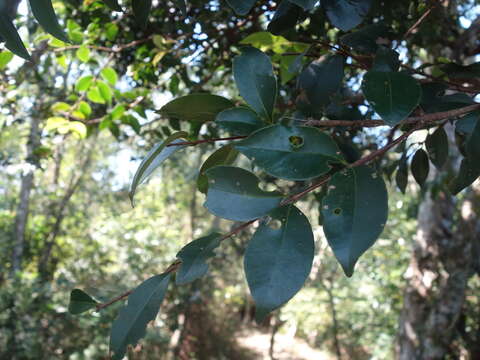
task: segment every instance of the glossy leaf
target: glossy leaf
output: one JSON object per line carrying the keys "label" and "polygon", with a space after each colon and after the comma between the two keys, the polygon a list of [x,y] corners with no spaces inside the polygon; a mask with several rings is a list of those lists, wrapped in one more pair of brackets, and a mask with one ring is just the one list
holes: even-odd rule
{"label": "glossy leaf", "polygon": [[252,47],[247,47],[242,50],[242,54],[234,58],[233,63],[233,72],[236,84],[242,98],[262,117],[266,119],[271,120],[277,94],[277,81],[273,72],[273,68],[269,57],[259,50]]}
{"label": "glossy leaf", "polygon": [[240,221],[249,221],[265,215],[277,207],[278,207],[284,196],[280,193],[275,191],[271,192],[261,190],[258,186],[259,180],[254,174],[241,168],[225,166],[218,166],[205,171],[209,181],[209,187],[206,201],[204,205],[211,213],[219,217],[231,220]]}
{"label": "glossy leaf", "polygon": [[[272,311],[289,301],[302,287],[310,272],[314,255],[314,238],[310,224],[305,215],[293,205],[287,205],[270,213],[271,221],[261,224],[248,244],[245,255],[244,262],[245,272],[250,291],[255,301],[256,309],[256,318],[259,323]],[[276,222],[280,224],[278,228],[273,226]]]}
{"label": "glossy leaf", "polygon": [[315,128],[278,125],[273,125],[254,132],[248,138],[236,143],[235,147],[243,154],[250,158],[255,164],[271,175],[279,178],[291,180],[304,180],[313,178],[326,173],[331,169],[329,163],[342,162],[340,151],[334,141],[326,134]]}
{"label": "glossy leaf", "polygon": [[412,111],[418,106],[421,98],[421,88],[415,79],[408,75],[402,73],[388,72],[370,71],[365,76],[362,85],[363,93],[370,104],[388,125],[394,126],[409,116]]}
{"label": "glossy leaf", "polygon": [[256,1],[254,0],[227,0],[227,2],[237,14],[242,15],[246,15],[251,10],[254,5]]}
{"label": "glossy leaf", "polygon": [[57,19],[51,0],[29,0],[31,10],[34,16],[42,27],[46,31],[55,37],[65,42],[70,42],[63,30],[60,26]]}
{"label": "glossy leaf", "polygon": [[220,96],[203,93],[193,94],[178,98],[166,104],[160,109],[160,113],[168,117],[184,121],[203,122],[214,121],[217,114],[226,109],[234,107],[234,104],[229,100]]}
{"label": "glossy leaf", "polygon": [[287,0],[283,0],[278,6],[273,17],[268,26],[267,30],[274,35],[278,35],[294,27],[297,23],[303,10],[298,6],[291,2]]}
{"label": "glossy leaf", "polygon": [[480,162],[480,121],[477,116],[477,119],[474,126],[472,131],[468,136],[466,143],[465,149],[467,157],[475,161]]}
{"label": "glossy leaf", "polygon": [[20,37],[11,20],[7,14],[3,12],[4,13],[0,13],[0,37],[4,39],[6,48],[10,50],[10,51],[28,61],[31,61],[30,56],[23,43]]}
{"label": "glossy leaf", "polygon": [[428,176],[429,170],[429,161],[427,153],[422,149],[417,150],[412,159],[411,168],[412,174],[418,184],[423,187]]}
{"label": "glossy leaf", "polygon": [[331,23],[336,27],[344,31],[347,31],[359,25],[367,15],[370,9],[373,0],[322,0],[321,2]]}
{"label": "glossy leaf", "polygon": [[454,195],[458,194],[461,191],[472,184],[480,175],[480,163],[478,159],[474,159],[464,158],[461,163],[460,167],[459,172],[455,178],[449,183],[449,188],[450,192]]}
{"label": "glossy leaf", "polygon": [[69,313],[76,315],[84,312],[96,307],[98,303],[89,295],[83,291],[79,289],[75,289],[71,291],[69,304],[68,309]]}
{"label": "glossy leaf", "polygon": [[324,221],[323,229],[329,244],[347,276],[352,276],[356,262],[365,251],[372,246],[383,230],[388,217],[388,197],[384,181],[374,170],[366,166],[360,166],[351,169],[345,170],[335,174],[329,182],[328,191],[322,203],[322,213]]}
{"label": "glossy leaf", "polygon": [[219,126],[233,135],[248,135],[252,133],[252,132],[261,128],[265,125],[263,121],[256,115],[256,113],[246,108],[238,107],[224,110],[219,113],[216,118],[215,121]]}
{"label": "glossy leaf", "polygon": [[145,334],[147,324],[151,321],[155,319],[166,293],[170,278],[170,274],[160,274],[152,277],[140,284],[128,297],[128,304],[121,309],[119,314],[112,325],[110,340],[110,349],[114,354],[112,358],[118,360],[122,359],[126,351],[128,345],[135,345]]}
{"label": "glossy leaf", "polygon": [[176,285],[182,285],[191,282],[205,275],[208,270],[208,265],[206,261],[210,258],[215,256],[214,249],[219,246],[222,235],[218,233],[213,233],[207,236],[202,237],[191,242],[181,249],[177,256],[182,262],[180,268],[177,272],[176,277]]}
{"label": "glossy leaf", "polygon": [[152,0],[132,0],[132,2],[133,12],[137,23],[140,27],[145,28],[148,22],[148,19],[152,4]]}
{"label": "glossy leaf", "polygon": [[80,46],[77,50],[76,52],[76,56],[80,61],[84,62],[88,62],[90,59],[90,51],[88,47],[84,46]]}
{"label": "glossy leaf", "polygon": [[234,147],[233,144],[229,144],[218,149],[213,153],[209,156],[200,169],[199,174],[197,180],[197,187],[199,191],[203,193],[207,193],[208,187],[208,178],[205,173],[209,169],[216,166],[223,165],[231,165],[235,160],[237,158],[238,152]]}
{"label": "glossy leaf", "polygon": [[315,112],[321,112],[326,105],[331,102],[331,98],[340,88],[344,75],[344,65],[345,57],[338,55],[333,55],[321,61],[314,61],[303,70],[298,79],[298,88],[300,92],[300,97],[296,100],[300,108],[310,108]]}
{"label": "glossy leaf", "polygon": [[361,53],[375,54],[379,47],[379,43],[387,41],[390,35],[389,29],[385,24],[379,23],[380,24],[375,24],[364,26],[359,30],[345,35],[340,38],[341,43]]}
{"label": "glossy leaf", "polygon": [[177,151],[185,147],[186,146],[172,146],[168,147],[169,144],[182,141],[180,138],[185,138],[188,134],[185,132],[177,132],[168,137],[165,141],[153,147],[142,161],[139,166],[135,174],[130,187],[129,196],[133,206],[133,200],[137,187],[145,181],[152,173],[156,169],[170,156]]}
{"label": "glossy leaf", "polygon": [[445,163],[448,157],[449,149],[448,138],[446,133],[442,126],[440,127],[432,133],[427,136],[425,143],[429,158],[434,165],[439,169],[441,169]]}
{"label": "glossy leaf", "polygon": [[396,182],[397,186],[402,193],[405,194],[407,185],[408,185],[408,170],[407,159],[405,155],[405,154],[400,158],[398,169],[396,175]]}
{"label": "glossy leaf", "polygon": [[389,72],[394,72],[398,71],[400,64],[399,55],[396,51],[391,49],[384,46],[379,46],[377,50],[372,69],[372,71]]}

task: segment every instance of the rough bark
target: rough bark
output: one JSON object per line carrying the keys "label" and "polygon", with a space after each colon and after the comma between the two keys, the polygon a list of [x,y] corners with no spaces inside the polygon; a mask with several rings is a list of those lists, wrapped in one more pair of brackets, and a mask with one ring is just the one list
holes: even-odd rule
{"label": "rough bark", "polygon": [[[414,248],[409,267],[406,273],[408,283],[404,296],[404,304],[400,324],[397,352],[399,360],[429,359],[427,360],[443,359],[454,351],[452,345],[457,335],[456,326],[462,312],[468,280],[473,275],[476,264],[476,251],[480,233],[474,212],[465,210],[469,203],[468,199],[461,204],[459,212],[454,199],[445,193],[441,193],[434,199],[428,193],[419,208],[417,235],[414,240]],[[455,358],[459,354],[453,354]]]}
{"label": "rough bark", "polygon": [[39,129],[40,119],[33,115],[30,120],[30,131],[27,146],[26,168],[23,173],[21,180],[21,186],[15,219],[14,228],[14,239],[11,266],[11,276],[13,276],[16,272],[21,271],[25,244],[25,231],[28,218],[30,198],[30,194],[33,187],[34,177],[34,170],[38,164],[38,160],[35,154],[35,150],[38,146],[40,142],[40,133]]}

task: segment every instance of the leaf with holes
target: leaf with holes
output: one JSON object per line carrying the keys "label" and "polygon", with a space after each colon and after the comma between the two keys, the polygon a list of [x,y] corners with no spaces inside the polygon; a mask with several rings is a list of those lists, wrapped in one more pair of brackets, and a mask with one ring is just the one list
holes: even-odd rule
{"label": "leaf with holes", "polygon": [[135,174],[130,187],[129,196],[133,207],[133,200],[137,187],[145,181],[152,173],[156,169],[170,156],[177,151],[185,147],[184,145],[172,146],[166,146],[172,143],[181,142],[180,138],[185,138],[188,134],[185,132],[177,132],[168,137],[165,141],[152,148],[140,164]]}
{"label": "leaf with holes", "polygon": [[182,263],[176,275],[176,285],[182,285],[191,282],[205,275],[208,270],[207,260],[215,255],[214,250],[219,246],[222,235],[218,233],[213,233],[209,235],[195,240],[183,247],[177,255],[177,258],[181,259]]}
{"label": "leaf with holes", "polygon": [[70,295],[70,300],[68,308],[69,313],[76,315],[84,312],[96,307],[98,303],[89,295],[83,291],[79,289],[73,289]]}
{"label": "leaf with holes", "polygon": [[242,15],[246,15],[251,10],[254,5],[256,1],[257,0],[227,0],[227,2],[237,14]]}
{"label": "leaf with holes", "polygon": [[218,166],[205,171],[209,181],[209,187],[206,201],[204,205],[211,213],[219,217],[231,220],[240,221],[249,221],[265,215],[277,207],[278,207],[283,198],[282,194],[276,191],[270,192],[262,190],[258,187],[259,179],[252,173],[241,168],[225,166]]}
{"label": "leaf with holes", "polygon": [[445,163],[448,157],[449,150],[448,139],[447,135],[443,127],[439,127],[436,131],[428,135],[425,142],[426,148],[430,159],[435,166],[439,169],[441,169]]}
{"label": "leaf with holes", "polygon": [[277,82],[270,59],[270,58],[261,51],[252,47],[247,47],[242,50],[242,54],[233,58],[233,72],[236,84],[242,98],[262,117],[271,121],[277,94]]}
{"label": "leaf with holes", "polygon": [[248,135],[257,130],[261,128],[265,125],[263,121],[256,115],[256,113],[249,109],[240,107],[236,107],[238,108],[233,108],[224,110],[217,115],[215,121],[219,126],[233,135]]}
{"label": "leaf with holes", "polygon": [[[244,263],[245,272],[250,291],[255,301],[257,322],[261,322],[269,313],[289,301],[302,287],[310,272],[314,254],[314,237],[308,220],[304,214],[293,205],[288,205],[277,209],[269,214],[272,219],[267,223],[261,224],[248,244],[245,254]],[[278,222],[278,228],[274,227]]]}
{"label": "leaf with holes", "polygon": [[135,345],[145,334],[147,324],[156,317],[167,290],[170,279],[170,274],[160,274],[152,277],[140,284],[128,297],[128,304],[121,309],[119,314],[112,325],[110,340],[110,349],[114,354],[112,358],[119,360],[123,358],[128,345]]}
{"label": "leaf with holes", "polygon": [[389,72],[369,71],[365,76],[362,85],[363,92],[367,100],[373,108],[389,126],[394,126],[409,116],[412,111],[418,106],[421,98],[421,88],[415,79],[410,76],[403,73]]}
{"label": "leaf with holes", "polygon": [[135,19],[137,23],[141,28],[145,28],[148,22],[148,19],[149,15],[152,5],[152,0],[132,0],[132,6]]}
{"label": "leaf with holes", "polygon": [[65,42],[69,42],[69,40],[59,24],[51,0],[29,0],[31,10],[34,16],[42,27],[49,33],[55,37]]}
{"label": "leaf with holes", "polygon": [[412,174],[418,184],[423,187],[428,176],[429,170],[429,161],[427,153],[422,149],[417,150],[412,159],[411,168]]}
{"label": "leaf with holes", "polygon": [[304,180],[313,178],[326,173],[331,169],[330,163],[339,163],[343,161],[340,151],[334,141],[326,134],[315,128],[278,125],[273,125],[256,131],[247,138],[235,144],[236,149],[251,159],[255,164],[263,169],[269,174],[279,178],[291,180]]}
{"label": "leaf with holes", "polygon": [[344,75],[344,64],[345,58],[339,55],[335,55],[326,58],[321,61],[315,61],[310,64],[303,70],[298,79],[298,89],[300,94],[297,100],[297,105],[304,111],[314,113],[322,112],[325,106],[329,104],[333,95],[340,89]]}
{"label": "leaf with holes", "polygon": [[234,105],[231,101],[223,97],[215,95],[203,93],[193,94],[178,98],[164,105],[160,110],[160,114],[164,115],[172,119],[176,119],[184,121],[205,123],[203,122],[214,121],[217,114],[226,109],[234,107]]}
{"label": "leaf with holes", "polygon": [[230,165],[234,162],[238,155],[238,151],[234,148],[233,144],[229,144],[225,146],[218,149],[208,157],[201,167],[199,173],[197,180],[197,187],[199,191],[203,193],[207,193],[208,187],[208,178],[205,172],[209,169],[221,165]]}
{"label": "leaf with holes", "polygon": [[346,169],[334,175],[328,185],[328,192],[322,201],[323,229],[329,244],[347,276],[352,276],[356,262],[363,253],[371,247],[382,232],[388,217],[388,197],[384,180],[371,168],[364,165],[350,169]]}
{"label": "leaf with holes", "polygon": [[344,31],[348,31],[361,23],[368,13],[372,4],[372,0],[322,0],[322,4],[331,23],[336,27]]}

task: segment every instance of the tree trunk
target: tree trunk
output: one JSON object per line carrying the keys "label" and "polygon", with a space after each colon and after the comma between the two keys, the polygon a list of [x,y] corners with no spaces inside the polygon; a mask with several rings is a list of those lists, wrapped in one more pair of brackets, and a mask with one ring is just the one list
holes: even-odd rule
{"label": "tree trunk", "polygon": [[39,127],[40,119],[32,115],[30,125],[30,131],[27,146],[27,155],[26,162],[27,168],[25,169],[21,179],[21,186],[15,219],[14,230],[14,240],[12,257],[11,270],[10,274],[13,278],[16,272],[21,271],[22,267],[22,262],[25,245],[25,231],[27,223],[29,211],[30,194],[33,187],[34,175],[34,170],[38,164],[38,160],[35,154],[35,150],[38,146],[40,142],[40,134]]}
{"label": "tree trunk", "polygon": [[[465,200],[461,206],[461,212],[456,211],[457,206],[452,197],[444,193],[438,194],[434,200],[429,192],[419,208],[418,229],[414,243],[414,250],[406,275],[408,283],[404,296],[404,303],[400,321],[400,327],[397,348],[398,359],[403,360],[428,359],[428,360],[443,359],[454,351],[452,345],[456,336],[456,325],[462,311],[468,279],[474,274],[476,244],[479,240],[480,234],[478,230],[476,216],[473,211],[468,211],[469,201]],[[458,358],[457,353],[453,358]]]}

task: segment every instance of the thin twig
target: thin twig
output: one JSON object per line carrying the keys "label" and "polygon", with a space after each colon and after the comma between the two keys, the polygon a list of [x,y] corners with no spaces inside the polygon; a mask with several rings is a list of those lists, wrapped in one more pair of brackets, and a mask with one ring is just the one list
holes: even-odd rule
{"label": "thin twig", "polygon": [[199,140],[188,142],[189,141],[184,142],[180,142],[172,143],[168,144],[167,147],[174,146],[194,146],[200,144],[221,141],[235,140],[242,139],[246,138],[248,136],[234,136],[232,137],[219,138],[205,139]]}
{"label": "thin twig", "polygon": [[[422,121],[425,124],[430,124],[444,119],[458,117],[469,113],[476,110],[480,109],[480,104],[476,103],[468,106],[452,110],[427,114],[419,116],[410,117],[404,120],[401,124],[415,124]],[[382,120],[360,120],[356,121],[344,120],[317,120],[311,119],[309,120],[300,120],[305,122],[306,125],[322,127],[334,127],[338,126],[349,127],[375,127],[388,125]]]}
{"label": "thin twig", "polygon": [[403,40],[405,40],[416,28],[420,26],[420,25],[426,18],[431,12],[435,7],[437,5],[435,4],[425,11],[425,12],[407,31],[403,37]]}

